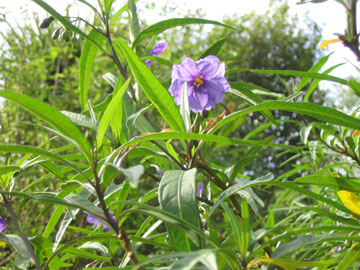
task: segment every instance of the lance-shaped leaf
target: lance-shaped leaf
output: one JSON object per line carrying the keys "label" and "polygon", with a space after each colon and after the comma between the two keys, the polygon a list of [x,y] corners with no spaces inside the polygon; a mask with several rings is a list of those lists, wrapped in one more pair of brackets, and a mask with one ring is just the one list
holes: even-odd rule
{"label": "lance-shaped leaf", "polygon": [[[112,99],[110,103],[107,107],[101,119],[98,130],[97,135],[97,145],[98,149],[101,147],[104,137],[106,131],[112,119],[115,112],[120,105],[121,104],[123,95],[128,86],[130,82],[130,77],[121,88],[120,88]],[[122,122],[122,118],[117,120],[121,123]]]}
{"label": "lance-shaped leaf", "polygon": [[[97,52],[99,48],[90,40],[86,39],[84,42],[83,48],[81,54],[79,68],[79,84],[80,92],[79,90],[80,98],[80,102],[83,112],[86,108],[88,91],[90,80],[91,71],[96,57]],[[89,37],[95,40],[98,44],[102,44],[102,42],[107,38],[94,29],[89,32]]]}
{"label": "lance-shaped leaf", "polygon": [[182,116],[186,131],[189,132],[190,132],[191,126],[190,109],[189,104],[188,91],[187,87],[187,83],[185,82],[183,85],[181,97],[180,111],[181,115]]}
{"label": "lance-shaped leaf", "polygon": [[140,31],[140,27],[138,18],[137,13],[136,4],[134,0],[129,0],[128,3],[128,11],[130,19],[130,25],[129,23],[130,29],[130,40],[133,42],[136,38],[138,35]]}
{"label": "lance-shaped leaf", "polygon": [[337,265],[336,270],[346,270],[350,268],[352,264],[357,263],[360,256],[360,244],[358,243],[357,243],[353,245],[341,262]]}
{"label": "lance-shaped leaf", "polygon": [[241,190],[254,185],[259,184],[265,183],[274,179],[274,175],[270,173],[266,175],[258,178],[254,180],[245,182],[239,183],[230,187],[221,193],[218,198],[216,202],[212,208],[209,214],[209,216],[211,216],[215,209],[219,206],[221,202],[235,193]]}
{"label": "lance-shaped leaf", "polygon": [[239,29],[233,27],[219,22],[217,21],[202,19],[196,18],[172,18],[174,19],[170,19],[162,21],[161,21],[150,26],[140,33],[136,39],[133,43],[133,47],[137,46],[142,40],[148,37],[159,34],[168,29],[173,28],[179,26],[183,26],[191,24],[209,24],[218,25],[224,27],[229,28],[236,31],[239,31]]}
{"label": "lance-shaped leaf", "polygon": [[[198,208],[195,196],[196,192],[196,188],[195,184],[196,180],[196,168],[188,171],[167,171],[162,178],[159,188],[159,200],[161,208],[165,211],[176,215],[197,227],[200,227]],[[190,251],[192,248],[189,240],[184,233],[180,232],[177,228],[167,224],[167,228],[174,247],[177,251]]]}
{"label": "lance-shaped leaf", "polygon": [[164,88],[164,87],[154,75],[139,58],[131,49],[126,43],[119,39],[115,39],[114,42],[115,47],[119,52],[121,51],[127,60],[132,71],[137,81],[146,95],[154,105],[159,111],[165,121],[173,130],[178,131],[184,131],[184,127],[181,115],[180,114],[179,109],[175,104],[167,89]]}
{"label": "lance-shaped leaf", "polygon": [[205,51],[203,53],[199,58],[200,59],[205,58],[205,57],[210,55],[214,55],[216,56],[220,50],[227,40],[227,38],[223,38],[215,43],[211,46]]}
{"label": "lance-shaped leaf", "polygon": [[107,164],[107,165],[102,176],[104,186],[108,186],[108,185],[115,177],[120,175],[123,174],[129,179],[129,182],[132,188],[136,188],[138,184],[140,178],[144,172],[144,168],[143,165],[137,165],[127,168],[125,168],[117,167],[111,164]]}
{"label": "lance-shaped leaf", "polygon": [[304,114],[323,121],[328,123],[351,128],[354,129],[360,129],[360,119],[355,118],[350,116],[335,109],[310,103],[304,102],[291,102],[273,101],[269,101],[254,106],[231,114],[220,121],[217,124],[213,129],[209,131],[210,134],[214,132],[229,122],[235,119],[243,116],[253,112],[260,111],[264,109],[276,110],[280,110]]}
{"label": "lance-shaped leaf", "polygon": [[75,124],[72,123],[71,120],[55,108],[46,103],[40,101],[22,94],[14,92],[8,91],[0,91],[0,96],[12,101],[27,110],[41,119],[51,126],[61,134],[63,135],[63,137],[72,143],[77,146],[82,153],[87,157],[88,161],[92,163],[92,157],[89,143],[82,134]]}

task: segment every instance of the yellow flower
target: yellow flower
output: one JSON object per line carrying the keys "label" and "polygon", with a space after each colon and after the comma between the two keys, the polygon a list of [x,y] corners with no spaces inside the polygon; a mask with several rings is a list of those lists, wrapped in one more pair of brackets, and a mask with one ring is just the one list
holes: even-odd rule
{"label": "yellow flower", "polygon": [[339,39],[332,39],[323,41],[320,45],[320,49],[322,50],[326,49],[324,48],[330,44],[338,42],[342,42],[342,40],[338,38]]}
{"label": "yellow flower", "polygon": [[355,193],[345,190],[341,190],[337,192],[338,195],[346,208],[352,212],[355,216],[360,217],[360,197],[358,197]]}

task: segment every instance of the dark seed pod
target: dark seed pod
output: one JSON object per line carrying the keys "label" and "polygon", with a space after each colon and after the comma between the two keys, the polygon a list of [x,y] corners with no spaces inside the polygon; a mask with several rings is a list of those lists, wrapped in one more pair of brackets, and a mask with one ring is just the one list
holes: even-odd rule
{"label": "dark seed pod", "polygon": [[206,119],[209,115],[209,111],[205,110],[204,109],[201,113],[202,117]]}
{"label": "dark seed pod", "polygon": [[62,32],[61,37],[61,39],[67,42],[67,43],[71,41],[69,40],[71,40],[73,36],[73,32],[72,31],[64,30],[66,31]]}
{"label": "dark seed pod", "polygon": [[45,18],[41,23],[39,27],[42,29],[45,29],[49,27],[52,22],[53,22],[55,18],[52,16]]}
{"label": "dark seed pod", "polygon": [[53,39],[57,39],[59,36],[62,28],[58,28],[54,33],[53,31],[52,37]]}

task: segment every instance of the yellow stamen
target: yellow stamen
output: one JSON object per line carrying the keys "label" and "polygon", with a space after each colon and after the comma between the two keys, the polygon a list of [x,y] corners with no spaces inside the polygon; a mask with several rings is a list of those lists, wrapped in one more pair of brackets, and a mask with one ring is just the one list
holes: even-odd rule
{"label": "yellow stamen", "polygon": [[338,42],[342,42],[342,40],[340,39],[329,39],[331,40],[326,40],[321,43],[320,45],[320,49],[322,50],[326,49],[324,48],[330,44]]}
{"label": "yellow stamen", "polygon": [[357,130],[353,132],[352,137],[354,137],[354,138],[360,135],[360,130]]}
{"label": "yellow stamen", "polygon": [[197,89],[198,88],[203,84],[203,76],[202,75],[198,76],[198,77],[194,79],[194,85]]}

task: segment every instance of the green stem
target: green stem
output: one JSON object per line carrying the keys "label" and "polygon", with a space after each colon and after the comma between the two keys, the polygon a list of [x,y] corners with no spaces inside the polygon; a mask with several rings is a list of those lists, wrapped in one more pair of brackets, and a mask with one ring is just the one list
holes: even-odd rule
{"label": "green stem", "polygon": [[24,231],[21,226],[16,215],[14,210],[10,199],[6,198],[6,196],[3,196],[3,199],[8,212],[13,222],[25,244],[26,248],[30,255],[35,265],[35,266],[38,270],[42,270],[42,268],[39,261],[34,252],[33,246],[32,245]]}
{"label": "green stem", "polygon": [[113,229],[120,240],[124,249],[129,255],[130,259],[134,265],[138,264],[140,261],[137,256],[133,249],[129,239],[125,230],[118,226],[118,225],[117,221],[113,219],[106,205],[104,198],[104,193],[101,189],[101,183],[100,178],[96,170],[96,166],[93,168],[93,172],[95,180],[95,185],[94,185],[97,196],[99,201],[100,207],[104,215],[106,220]]}

